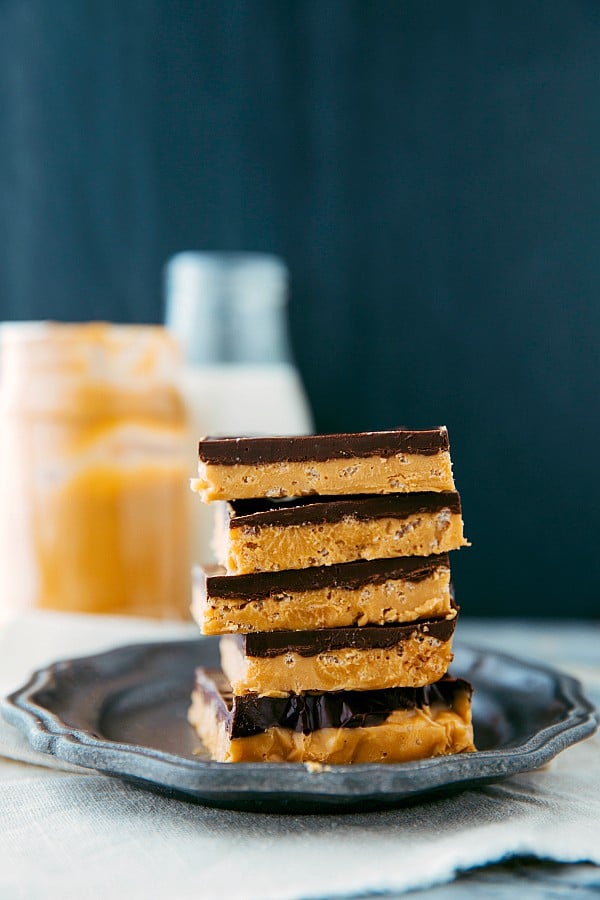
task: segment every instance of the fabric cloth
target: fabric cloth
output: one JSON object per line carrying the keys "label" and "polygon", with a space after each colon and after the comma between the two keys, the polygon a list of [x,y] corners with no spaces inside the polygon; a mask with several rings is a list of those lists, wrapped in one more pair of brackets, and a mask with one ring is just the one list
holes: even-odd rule
{"label": "fabric cloth", "polygon": [[[392,811],[338,816],[284,816],[216,810],[158,795],[94,772],[70,767],[32,751],[19,733],[2,721],[0,731],[0,896],[15,898],[145,898],[295,898],[350,897],[389,892],[397,893],[450,881],[458,872],[513,856],[531,856],[563,862],[587,862],[600,866],[600,738],[596,736],[566,751],[542,771],[517,776],[498,784]],[[5,627],[0,635],[0,689],[4,694],[24,682],[32,669],[56,658],[82,655],[129,642],[193,636],[192,626],[158,624],[134,620],[39,613]],[[495,647],[545,658],[570,645],[574,662],[558,661],[584,678],[588,694],[600,706],[600,631],[593,626],[485,625],[461,621],[461,638],[482,644],[493,635]]]}

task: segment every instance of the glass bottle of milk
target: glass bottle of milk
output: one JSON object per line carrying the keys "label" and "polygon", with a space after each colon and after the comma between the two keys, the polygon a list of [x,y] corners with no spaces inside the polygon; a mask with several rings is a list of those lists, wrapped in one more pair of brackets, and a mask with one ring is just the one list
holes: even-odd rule
{"label": "glass bottle of milk", "polygon": [[[180,387],[186,403],[192,438],[190,444],[190,478],[197,472],[197,440],[204,435],[222,436],[271,434],[278,435],[310,433],[313,426],[309,407],[299,374],[292,361],[287,328],[288,271],[283,261],[275,256],[256,253],[183,252],[173,256],[166,266],[166,325],[182,346],[185,360]],[[192,522],[192,557],[197,563],[211,560],[212,508],[204,506],[190,491],[190,514]]]}

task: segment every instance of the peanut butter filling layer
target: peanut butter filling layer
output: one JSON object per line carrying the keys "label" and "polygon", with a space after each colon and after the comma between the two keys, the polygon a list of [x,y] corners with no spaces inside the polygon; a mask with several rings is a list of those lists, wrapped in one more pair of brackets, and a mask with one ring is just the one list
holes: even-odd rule
{"label": "peanut butter filling layer", "polygon": [[450,455],[447,450],[432,455],[400,453],[384,458],[375,456],[338,459],[298,461],[282,461],[249,465],[227,465],[206,463],[200,459],[198,470],[199,477],[191,482],[192,490],[196,491],[204,502],[251,498],[278,498],[311,495],[386,494],[390,493],[455,490]]}
{"label": "peanut butter filling layer", "polygon": [[352,690],[374,690],[397,686],[420,687],[437,681],[445,674],[452,660],[451,639],[443,641],[416,630],[406,639],[391,647],[367,649],[348,647],[320,652],[310,656],[289,650],[272,657],[254,657],[246,655],[235,636],[225,636],[220,640],[221,663],[223,671],[236,695],[252,691],[257,693]]}
{"label": "peanut butter filling layer", "polygon": [[374,763],[397,763],[449,754],[474,751],[470,698],[466,693],[457,698],[451,709],[434,705],[429,707],[393,711],[383,723],[368,727],[344,728],[325,728],[305,734],[280,727],[273,727],[262,733],[240,738],[230,738],[225,722],[218,718],[213,707],[200,692],[194,691],[188,717],[214,760],[225,762],[312,762],[329,764]]}
{"label": "peanut butter filling layer", "polygon": [[336,586],[310,590],[276,592],[256,599],[245,596],[209,596],[204,586],[195,584],[192,613],[202,632],[208,634],[243,633],[280,630],[299,630],[414,621],[420,619],[451,615],[450,570],[446,565],[434,569],[428,577],[415,581],[399,578],[352,587]]}
{"label": "peanut butter filling layer", "polygon": [[316,524],[266,525],[251,525],[224,529],[216,547],[220,562],[230,574],[237,574],[302,568],[342,563],[360,559],[391,558],[401,556],[427,556],[457,549],[468,544],[463,535],[462,515],[447,508],[434,512],[421,512],[400,518],[359,519],[349,515],[339,521]]}

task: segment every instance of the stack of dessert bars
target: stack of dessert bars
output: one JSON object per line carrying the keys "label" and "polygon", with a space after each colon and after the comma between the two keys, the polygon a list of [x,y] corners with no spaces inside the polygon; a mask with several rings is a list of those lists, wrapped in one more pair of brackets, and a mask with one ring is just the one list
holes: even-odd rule
{"label": "stack of dessert bars", "polygon": [[451,591],[448,552],[465,545],[459,495],[454,488],[447,430],[443,427],[416,431],[406,430],[281,438],[202,439],[199,450],[199,476],[191,485],[204,502],[222,501],[214,541],[219,566],[196,571],[193,614],[203,634],[220,634],[221,671],[197,670],[189,718],[215,761],[289,761],[331,764],[404,761],[474,750],[471,717],[471,686],[446,674],[452,658],[451,646],[458,613]]}

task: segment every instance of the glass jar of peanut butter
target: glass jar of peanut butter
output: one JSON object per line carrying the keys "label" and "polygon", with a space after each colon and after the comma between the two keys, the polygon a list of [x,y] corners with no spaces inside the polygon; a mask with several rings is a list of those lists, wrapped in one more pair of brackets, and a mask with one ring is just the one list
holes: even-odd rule
{"label": "glass jar of peanut butter", "polygon": [[163,328],[155,326],[122,326],[105,324],[11,323],[0,327],[0,617],[31,607],[94,613],[112,613],[172,618],[185,616],[189,606],[189,545],[187,520],[189,440],[183,405],[175,384],[178,362],[178,348]]}

